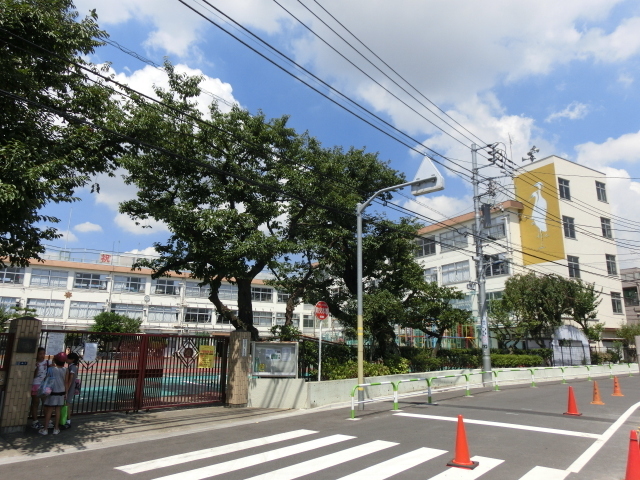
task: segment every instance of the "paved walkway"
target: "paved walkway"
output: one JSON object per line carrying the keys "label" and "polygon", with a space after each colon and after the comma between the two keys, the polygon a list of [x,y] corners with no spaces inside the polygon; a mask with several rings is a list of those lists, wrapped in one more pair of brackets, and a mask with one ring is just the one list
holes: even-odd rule
{"label": "paved walkway", "polygon": [[6,434],[0,436],[0,464],[15,461],[23,461],[27,458],[37,457],[110,447],[114,445],[122,445],[163,438],[251,423],[255,423],[297,413],[297,411],[278,409],[238,408],[227,408],[220,406],[157,410],[130,414],[120,413],[112,413],[74,416],[72,420],[73,428],[61,431],[59,435],[52,435],[50,430],[47,436],[40,436],[36,430],[29,428],[27,432],[19,434]]}

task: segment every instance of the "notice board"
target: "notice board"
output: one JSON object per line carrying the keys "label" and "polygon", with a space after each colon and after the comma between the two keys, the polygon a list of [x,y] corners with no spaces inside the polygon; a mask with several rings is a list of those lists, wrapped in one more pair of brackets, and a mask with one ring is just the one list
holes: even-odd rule
{"label": "notice board", "polygon": [[252,364],[253,375],[259,377],[278,377],[297,378],[298,364],[298,342],[252,342],[253,359]]}

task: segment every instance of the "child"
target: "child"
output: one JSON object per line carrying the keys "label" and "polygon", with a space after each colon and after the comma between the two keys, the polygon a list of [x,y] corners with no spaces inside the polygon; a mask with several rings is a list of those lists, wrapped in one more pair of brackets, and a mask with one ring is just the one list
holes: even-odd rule
{"label": "child", "polygon": [[40,399],[37,395],[39,387],[46,375],[48,367],[50,366],[50,362],[45,359],[45,348],[39,347],[37,351],[36,363],[31,391],[31,404],[32,428],[40,429],[44,426],[38,421],[38,410],[40,403]]}
{"label": "child", "polygon": [[[48,426],[51,419],[54,408],[56,412],[56,419],[60,418],[61,407],[65,404],[66,394],[65,388],[66,370],[65,366],[66,360],[66,354],[61,352],[55,355],[53,359],[54,366],[50,367],[47,371],[47,375],[52,379],[52,393],[44,400],[45,412],[45,418],[44,425]],[[48,434],[48,429],[44,426],[37,432],[43,436]],[[59,425],[54,426],[53,434],[56,435],[60,433]]]}
{"label": "child", "polygon": [[67,412],[67,420],[63,428],[71,428],[71,412],[73,404],[76,386],[75,381],[78,377],[78,372],[79,354],[72,352],[67,355],[67,359],[66,361],[68,365],[67,370],[66,383],[66,390],[67,394],[66,398]]}

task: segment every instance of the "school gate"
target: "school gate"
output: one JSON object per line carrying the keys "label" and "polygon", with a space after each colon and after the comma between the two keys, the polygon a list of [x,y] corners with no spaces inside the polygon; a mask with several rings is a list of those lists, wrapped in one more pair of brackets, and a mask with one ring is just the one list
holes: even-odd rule
{"label": "school gate", "polygon": [[81,357],[77,374],[81,381],[80,393],[74,397],[72,412],[78,414],[120,411],[126,412],[188,405],[226,403],[227,364],[229,337],[219,336],[98,333],[82,331],[54,330],[42,330],[39,346],[46,348],[48,353],[63,351],[68,347]]}

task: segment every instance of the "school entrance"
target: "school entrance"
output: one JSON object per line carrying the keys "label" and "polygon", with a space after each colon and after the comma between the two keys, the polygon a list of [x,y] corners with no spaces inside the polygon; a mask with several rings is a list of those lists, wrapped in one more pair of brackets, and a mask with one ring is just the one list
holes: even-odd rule
{"label": "school entrance", "polygon": [[119,411],[132,412],[149,409],[191,405],[224,403],[226,399],[227,365],[229,338],[223,336],[98,333],[83,331],[53,330],[42,330],[39,344],[52,354],[69,348],[81,357],[77,376],[82,380],[80,394],[75,396],[72,412],[78,414]]}

